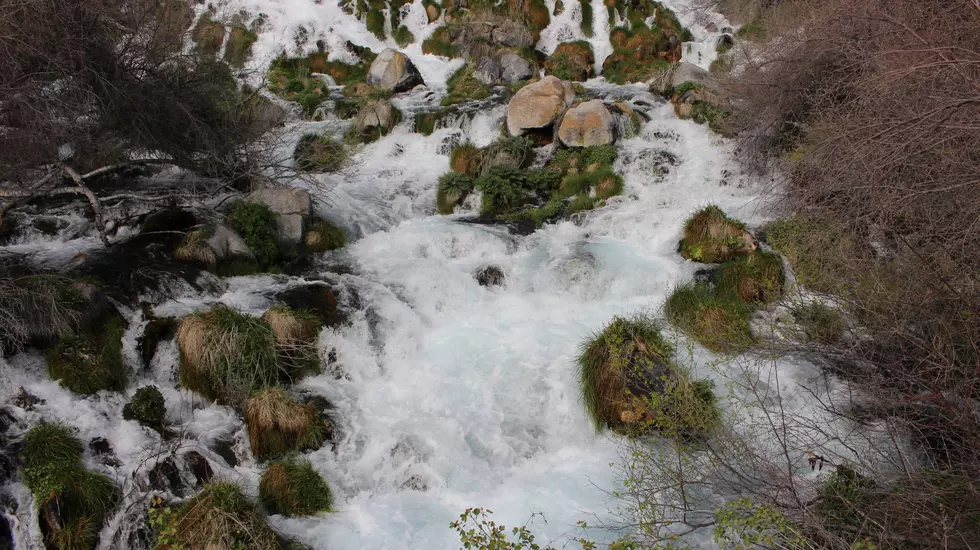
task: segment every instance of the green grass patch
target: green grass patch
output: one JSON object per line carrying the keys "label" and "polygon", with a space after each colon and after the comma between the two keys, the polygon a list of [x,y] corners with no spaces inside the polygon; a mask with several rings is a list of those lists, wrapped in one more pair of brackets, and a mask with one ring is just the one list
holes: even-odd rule
{"label": "green grass patch", "polygon": [[141,424],[156,430],[162,430],[165,421],[166,411],[166,405],[164,397],[156,386],[145,386],[140,388],[123,408],[122,415],[125,420],[135,420]]}
{"label": "green grass patch", "polygon": [[594,26],[593,20],[594,18],[593,11],[590,0],[579,0],[579,4],[581,13],[580,29],[585,37],[590,38],[594,36],[593,24]]}
{"label": "green grass patch", "polygon": [[330,487],[309,461],[293,457],[284,460],[273,462],[262,474],[259,485],[260,499],[270,514],[280,514],[288,516],[307,516],[322,512],[330,511],[333,505],[333,497]]}
{"label": "green grass patch", "polygon": [[460,51],[458,46],[454,44],[450,36],[450,32],[448,26],[441,26],[435,30],[431,36],[422,42],[422,50],[424,54],[436,55],[451,58],[455,58],[460,56]]}
{"label": "green grass patch", "polygon": [[710,350],[724,353],[737,352],[746,348],[754,343],[749,321],[751,313],[750,308],[736,296],[720,293],[706,283],[689,283],[676,288],[666,301],[664,307],[667,318],[678,328]]}
{"label": "green grass patch", "polygon": [[684,223],[684,235],[680,243],[680,253],[684,258],[703,263],[713,263],[724,262],[734,258],[737,254],[754,250],[755,244],[742,222],[729,218],[721,209],[714,205],[708,205],[695,213]]}
{"label": "green grass patch", "polygon": [[230,66],[238,68],[243,67],[247,61],[250,55],[252,46],[258,37],[257,33],[239,25],[232,27],[229,34],[228,43],[225,50],[224,59]]}
{"label": "green grass patch", "polygon": [[731,111],[727,108],[710,102],[702,101],[693,101],[692,106],[691,119],[700,124],[707,124],[709,128],[715,132],[724,136],[733,136],[732,131],[728,121],[731,115]]}
{"label": "green grass patch", "polygon": [[517,168],[525,168],[533,159],[533,143],[527,136],[502,136],[480,151],[480,155],[483,172],[495,166],[502,165],[507,165]]}
{"label": "green grass patch", "polygon": [[502,165],[493,167],[488,170],[476,180],[475,187],[482,192],[481,215],[488,217],[492,217],[506,212],[524,204],[527,198],[527,181],[525,173],[521,170],[510,166]]}
{"label": "green grass patch", "polygon": [[689,91],[695,91],[703,88],[703,85],[699,83],[691,81],[686,81],[681,84],[675,88],[674,93],[679,96],[684,94]]}
{"label": "green grass patch", "polygon": [[199,53],[210,56],[216,56],[220,50],[224,41],[225,31],[224,26],[219,22],[213,20],[208,13],[204,13],[199,19],[192,31],[192,38],[196,45],[196,49]]}
{"label": "green grass patch", "polygon": [[484,99],[492,95],[490,87],[479,80],[475,76],[475,70],[472,66],[468,65],[459,70],[450,77],[447,82],[447,95],[442,98],[441,105],[447,106],[468,101]]}
{"label": "green grass patch", "polygon": [[415,41],[415,37],[407,27],[403,25],[399,25],[393,32],[393,38],[400,47],[404,48]]}
{"label": "green grass patch", "polygon": [[591,210],[596,206],[597,200],[594,198],[586,194],[582,194],[574,197],[569,203],[564,213],[569,216],[576,213]]}
{"label": "green grass patch", "polygon": [[299,140],[294,150],[293,157],[298,168],[305,171],[334,172],[342,168],[350,156],[342,143],[334,141],[331,137],[316,133],[306,133]]}
{"label": "green grass patch", "polygon": [[438,181],[436,196],[437,211],[441,214],[445,215],[452,214],[455,207],[463,202],[469,194],[475,187],[475,180],[471,177],[461,173],[455,172],[450,172],[440,177]]}
{"label": "green grass patch", "polygon": [[586,41],[574,41],[560,44],[546,60],[544,66],[546,73],[557,77],[563,80],[576,81],[584,81],[592,76],[595,59],[591,44]]}
{"label": "green grass patch", "polygon": [[232,228],[240,234],[252,252],[260,268],[264,270],[268,269],[278,262],[280,255],[278,239],[277,215],[263,204],[241,201],[234,206],[228,219]]}
{"label": "green grass patch", "polygon": [[122,358],[122,341],[124,326],[122,319],[114,314],[103,327],[92,327],[77,335],[66,334],[47,355],[47,370],[51,379],[60,381],[61,385],[75,393],[86,395],[91,395],[101,390],[114,391],[123,391],[128,381],[128,370]]}
{"label": "green grass patch", "polygon": [[226,482],[214,482],[205,485],[202,491],[187,501],[176,511],[169,509],[151,509],[151,523],[156,523],[158,536],[157,548],[208,548],[215,547],[235,549],[277,550],[282,547],[279,538],[259,513],[256,504],[245,496],[237,484]]}
{"label": "green grass patch", "polygon": [[372,8],[367,13],[365,19],[365,23],[367,30],[376,36],[379,40],[384,41],[386,37],[384,32],[385,20],[384,15],[380,9]]}
{"label": "green grass patch", "polygon": [[[24,467],[23,475],[25,483],[34,496],[39,515],[39,521],[46,545],[61,550],[92,548],[97,543],[102,524],[116,504],[118,497],[115,484],[105,475],[85,469],[82,461],[83,445],[68,425],[58,423],[36,425],[25,436],[21,456]],[[47,510],[57,510],[55,517]]]}
{"label": "green grass patch", "polygon": [[842,314],[836,309],[818,302],[812,301],[793,309],[792,314],[795,320],[800,327],[805,338],[811,341],[824,344],[832,344],[840,341],[843,337],[846,327]]}
{"label": "green grass patch", "polygon": [[527,173],[527,183],[529,187],[539,192],[545,192],[549,193],[558,189],[562,180],[562,175],[559,171],[545,168],[532,171]]}
{"label": "green grass patch", "polygon": [[306,234],[304,243],[305,247],[308,252],[319,253],[342,248],[347,245],[347,236],[344,230],[340,227],[326,220],[319,219],[313,221]]}
{"label": "green grass patch", "polygon": [[784,283],[784,275],[782,267],[782,261],[779,255],[763,251],[758,250],[741,255],[721,265],[716,275],[715,280],[718,292],[737,297],[743,301],[750,303],[767,303],[779,299],[782,294]]}
{"label": "green grass patch", "polygon": [[843,294],[849,268],[846,263],[859,254],[854,238],[829,221],[816,217],[799,215],[767,223],[762,229],[766,239],[773,249],[783,255],[792,266],[799,284],[818,292],[833,294]]}

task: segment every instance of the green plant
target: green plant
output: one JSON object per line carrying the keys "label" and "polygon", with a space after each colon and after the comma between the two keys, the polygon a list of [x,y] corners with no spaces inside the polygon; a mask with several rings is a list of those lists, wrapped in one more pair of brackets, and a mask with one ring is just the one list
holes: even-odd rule
{"label": "green plant", "polygon": [[748,550],[758,548],[802,548],[806,546],[802,535],[783,513],[769,505],[753,503],[749,498],[744,497],[726,504],[715,512],[714,541],[725,548],[736,550]]}
{"label": "green plant", "polygon": [[734,259],[724,263],[719,269],[714,279],[717,286],[718,292],[736,297],[746,302],[772,302],[781,296],[784,283],[784,276],[782,266],[782,259],[776,254],[758,250],[738,255]]}
{"label": "green plant", "polygon": [[119,316],[113,315],[104,327],[90,329],[78,335],[65,335],[47,355],[47,370],[51,379],[60,381],[63,386],[76,393],[88,395],[93,394],[101,390],[120,391],[124,390],[128,379],[128,371],[122,356],[123,321]]}
{"label": "green plant", "polygon": [[513,167],[504,165],[492,167],[476,180],[475,186],[482,194],[481,216],[494,216],[519,206],[523,203],[527,195],[526,186],[526,177],[523,171]]}
{"label": "green plant", "polygon": [[596,203],[596,200],[586,194],[581,194],[573,198],[569,203],[565,211],[565,215],[569,216],[575,213],[590,210],[594,208]]}
{"label": "green plant", "polygon": [[685,222],[683,238],[680,243],[680,253],[685,258],[704,263],[712,263],[728,261],[740,253],[755,249],[755,243],[746,230],[744,224],[727,216],[721,209],[713,205],[709,205],[696,212]]}
{"label": "green plant", "polygon": [[[236,484],[224,482],[216,482],[205,485],[203,490],[183,504],[176,512],[157,512],[158,523],[157,532],[165,532],[165,541],[171,544],[166,549],[185,548],[191,549],[216,547],[236,550],[278,550],[280,546],[277,535],[259,514],[254,503],[245,496]],[[158,548],[165,542],[158,539]]]}
{"label": "green plant", "polygon": [[276,458],[295,452],[319,448],[327,438],[326,424],[314,406],[299,402],[281,387],[271,387],[256,392],[245,402],[244,415],[253,454],[259,461]]}
{"label": "green plant", "polygon": [[811,301],[806,304],[796,308],[792,312],[793,317],[802,328],[806,338],[819,343],[832,344],[840,341],[843,336],[846,326],[840,312],[819,302]]}
{"label": "green plant", "polygon": [[579,0],[579,4],[581,12],[580,28],[584,36],[588,38],[592,38],[594,33],[593,28],[593,11],[590,0]]}
{"label": "green plant", "polygon": [[248,59],[252,45],[256,41],[258,37],[257,33],[242,26],[233,26],[230,32],[224,56],[225,61],[233,67],[242,67]]}
{"label": "green plant", "polygon": [[442,106],[447,106],[472,100],[485,99],[491,95],[490,87],[475,77],[475,69],[471,66],[467,65],[454,73],[447,81],[447,94],[441,101]]}
{"label": "green plant", "polygon": [[427,39],[422,44],[422,52],[425,54],[438,55],[450,58],[460,57],[460,51],[458,46],[454,44],[449,34],[449,26],[441,26]]}
{"label": "green plant", "polygon": [[225,29],[221,23],[213,20],[208,13],[204,13],[199,19],[192,31],[192,38],[196,44],[197,51],[208,56],[216,56],[224,40]]}
{"label": "green plant", "polygon": [[[468,508],[461,514],[459,520],[453,522],[449,525],[456,531],[464,548],[476,550],[557,550],[552,546],[542,546],[535,541],[536,537],[526,524],[522,526],[510,529],[493,521],[490,517],[494,512],[484,508]],[[598,547],[593,542],[580,537],[574,541],[584,550],[594,550]],[[614,545],[610,545],[610,550],[626,550],[628,548]]]}
{"label": "green plant", "polygon": [[470,142],[464,142],[454,147],[450,154],[450,166],[453,171],[472,177],[478,176],[481,171],[483,160],[483,155],[481,150],[477,146]]}
{"label": "green plant", "polygon": [[333,172],[342,168],[348,158],[348,153],[342,142],[337,142],[327,136],[316,133],[305,133],[299,140],[294,150],[293,157],[300,170],[313,171]]}
{"label": "green plant", "polygon": [[751,41],[764,41],[767,37],[768,33],[761,21],[756,20],[743,25],[739,28],[735,36],[739,38]]}
{"label": "green plant", "polygon": [[372,8],[366,13],[365,23],[367,30],[376,36],[380,40],[385,41],[385,34],[384,30],[385,22],[384,16],[380,9]]}
{"label": "green plant", "polygon": [[452,213],[456,205],[460,204],[475,187],[475,183],[474,179],[464,174],[456,172],[449,172],[439,178],[436,195],[437,210],[440,214],[447,215]]}
{"label": "green plant", "polygon": [[728,124],[728,119],[731,114],[730,110],[722,106],[705,101],[695,101],[692,105],[692,110],[691,119],[700,124],[707,124],[711,130],[722,135],[731,136],[732,134]]}
{"label": "green plant", "polygon": [[544,63],[544,67],[547,74],[553,75],[563,80],[576,81],[585,81],[592,75],[595,59],[591,44],[586,41],[574,41],[560,44]]}
{"label": "green plant", "polygon": [[562,179],[562,175],[559,171],[546,168],[528,172],[527,177],[527,183],[528,187],[541,192],[550,192],[558,189]]}
{"label": "green plant", "polygon": [[792,267],[800,284],[817,292],[830,293],[840,293],[846,279],[845,274],[848,269],[847,263],[859,254],[854,237],[838,228],[834,223],[824,219],[802,215],[796,215],[791,217],[769,222],[762,229],[767,241],[773,249],[784,256]]}
{"label": "green plant", "polygon": [[145,386],[138,389],[131,400],[123,407],[122,415],[125,420],[134,420],[151,428],[159,430],[163,428],[166,412],[166,405],[164,397],[156,386]]}
{"label": "green plant", "polygon": [[262,474],[259,487],[261,501],[271,514],[280,514],[288,516],[306,516],[330,510],[333,504],[333,497],[329,485],[313,467],[309,461],[291,457],[284,460],[273,462]]}
{"label": "green plant", "polygon": [[262,269],[267,269],[279,260],[277,216],[267,205],[242,201],[234,206],[229,217],[229,221],[234,229],[240,233]]}
{"label": "green plant", "polygon": [[848,464],[842,464],[822,482],[818,490],[817,511],[827,523],[834,527],[853,526],[859,525],[861,515],[858,511],[862,511],[872,504],[875,481],[861,474]]}
{"label": "green plant", "polygon": [[393,32],[393,38],[399,46],[403,48],[415,41],[415,37],[405,25],[399,25]]}
{"label": "green plant", "polygon": [[749,321],[751,310],[737,297],[719,293],[704,283],[689,283],[676,288],[665,302],[665,314],[674,325],[710,350],[718,352],[736,352],[754,343]]}
{"label": "green plant", "polygon": [[331,250],[342,248],[347,245],[347,236],[344,230],[340,227],[326,220],[316,219],[308,230],[304,242],[307,251],[315,253],[320,253]]}
{"label": "green plant", "polygon": [[690,91],[696,91],[702,89],[703,85],[699,83],[691,81],[686,81],[676,87],[674,93],[677,95],[682,95]]}

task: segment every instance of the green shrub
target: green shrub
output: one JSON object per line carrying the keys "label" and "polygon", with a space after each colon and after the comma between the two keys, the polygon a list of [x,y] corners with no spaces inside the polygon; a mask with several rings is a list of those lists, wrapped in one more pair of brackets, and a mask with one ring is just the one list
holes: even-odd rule
{"label": "green shrub", "polygon": [[376,36],[379,40],[384,41],[386,37],[384,31],[385,21],[383,13],[378,8],[371,8],[366,15],[365,22],[367,30]]}
{"label": "green shrub", "polygon": [[415,41],[415,37],[405,25],[400,25],[393,31],[393,38],[400,47],[404,48]]}
{"label": "green shrub", "polygon": [[[35,425],[24,437],[24,446],[21,453],[24,469],[24,481],[34,496],[45,541],[51,547],[61,550],[71,550],[91,548],[96,544],[103,522],[115,505],[118,497],[115,485],[106,475],[85,470],[82,461],[83,446],[70,427],[63,423]],[[58,515],[53,517],[47,513],[48,509],[58,510]]]}
{"label": "green shrub", "polygon": [[66,335],[61,338],[56,347],[47,354],[48,373],[52,380],[58,380],[66,388],[76,393],[87,395],[93,394],[101,390],[120,391],[125,389],[128,379],[128,370],[122,358],[122,340],[124,329],[122,318],[113,315],[104,327],[94,327],[78,335]]}
{"label": "green shrub", "polygon": [[494,166],[476,180],[475,186],[482,194],[481,216],[494,216],[519,206],[525,201],[527,195],[526,188],[526,177],[523,171],[509,166]]}
{"label": "green shrub", "polygon": [[158,540],[158,547],[198,549],[213,548],[272,550],[281,548],[279,538],[258,512],[256,505],[243,494],[239,486],[226,482],[215,482],[205,485],[202,491],[187,501],[176,512],[157,514],[162,520],[157,533],[166,533],[164,540]]}
{"label": "green shrub", "polygon": [[775,254],[758,250],[741,255],[723,264],[718,271],[715,280],[719,292],[725,294],[736,297],[746,302],[771,302],[781,297],[784,281],[784,277],[781,258]]}
{"label": "green shrub", "polygon": [[437,55],[451,58],[460,57],[460,52],[459,47],[454,44],[449,34],[449,26],[441,26],[427,39],[422,44],[422,51],[424,54]]}
{"label": "green shrub", "polygon": [[496,140],[480,151],[482,171],[486,171],[496,165],[506,164],[518,168],[525,168],[533,159],[533,142],[525,136],[505,136]]}
{"label": "green shrub", "polygon": [[677,95],[682,95],[689,91],[695,91],[703,88],[703,85],[696,82],[690,81],[686,81],[681,84],[675,88],[674,93]]}
{"label": "green shrub", "polygon": [[232,226],[243,238],[255,257],[261,269],[267,269],[277,262],[279,258],[277,215],[269,209],[267,205],[242,201],[235,205],[229,217]]}
{"label": "green shrub", "polygon": [[138,389],[131,400],[125,405],[122,411],[122,415],[125,420],[134,420],[146,426],[159,430],[163,427],[166,414],[166,405],[164,397],[156,386],[145,386]]}
{"label": "green shrub", "polygon": [[556,152],[553,161],[554,166],[565,172],[574,169],[578,171],[584,171],[588,168],[594,166],[598,168],[610,167],[619,155],[614,145],[603,145],[580,148],[572,148],[562,149]]}
{"label": "green shrub", "polygon": [[242,67],[248,59],[252,45],[257,40],[258,36],[256,33],[242,26],[236,26],[231,29],[224,56],[225,61],[233,67]]}
{"label": "green shrub", "polygon": [[565,215],[569,216],[576,213],[593,209],[596,204],[596,199],[593,198],[586,194],[582,194],[575,197],[570,201],[565,211]]}
{"label": "green shrub", "polygon": [[843,317],[840,312],[819,302],[814,301],[793,309],[792,314],[797,323],[801,326],[804,336],[811,341],[827,344],[832,344],[841,340],[846,327]]}
{"label": "green shrub", "polygon": [[195,313],[182,319],[177,334],[178,346],[181,354],[179,376],[181,386],[213,400],[228,404],[240,406],[249,395],[259,389],[276,385],[283,379],[289,380],[294,374],[280,365],[276,347],[275,335],[270,325],[261,319],[240,313],[224,305],[217,305],[208,310]]}
{"label": "green shrub", "polygon": [[288,516],[308,516],[321,512],[330,511],[333,504],[333,497],[329,485],[313,467],[309,461],[294,458],[271,463],[261,477],[259,488],[261,500],[270,514],[280,514]]}
{"label": "green shrub", "polygon": [[475,183],[474,179],[464,174],[456,172],[449,172],[439,178],[436,195],[437,212],[444,215],[452,214],[455,207],[464,201],[466,197],[475,187]]}
{"label": "green shrub", "polygon": [[345,247],[347,243],[347,236],[344,230],[340,227],[326,220],[315,220],[307,231],[304,242],[307,251],[315,253],[320,253]]}
{"label": "green shrub", "polygon": [[527,185],[532,189],[543,192],[550,192],[558,189],[562,179],[562,174],[558,171],[545,168],[528,172],[527,177]]}
{"label": "green shrub", "polygon": [[311,171],[334,172],[342,168],[348,158],[348,153],[343,144],[335,141],[328,136],[315,133],[306,133],[299,140],[294,150],[293,157],[300,170]]}
{"label": "green shrub", "polygon": [[749,322],[751,310],[737,297],[722,294],[703,283],[689,283],[676,288],[665,302],[665,315],[678,328],[710,350],[717,352],[737,352],[751,345],[754,341]]}
{"label": "green shrub", "polygon": [[683,238],[680,243],[680,253],[685,258],[704,263],[724,262],[734,258],[737,254],[754,250],[755,244],[742,222],[729,218],[718,206],[709,205],[696,212],[685,222]]}
{"label": "green shrub", "polygon": [[449,78],[447,82],[447,95],[442,99],[441,104],[447,106],[472,100],[484,99],[490,96],[492,92],[488,86],[476,78],[474,68],[469,65],[460,69]]}
{"label": "green shrub", "polygon": [[590,0],[579,0],[581,15],[580,28],[584,36],[588,38],[592,38],[594,33],[593,26],[593,11]]}

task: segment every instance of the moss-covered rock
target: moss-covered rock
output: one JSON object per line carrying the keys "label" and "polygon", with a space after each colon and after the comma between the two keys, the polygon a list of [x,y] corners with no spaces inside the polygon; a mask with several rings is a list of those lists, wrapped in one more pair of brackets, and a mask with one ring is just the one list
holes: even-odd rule
{"label": "moss-covered rock", "polygon": [[714,263],[723,262],[733,259],[736,255],[753,251],[757,248],[757,244],[742,222],[729,218],[718,206],[710,205],[697,211],[685,222],[684,235],[680,243],[680,252],[683,257],[700,263]]}
{"label": "moss-covered rock", "polygon": [[224,41],[225,35],[225,29],[223,24],[212,19],[208,13],[204,13],[199,19],[193,30],[191,35],[192,39],[196,44],[197,51],[205,55],[214,56],[219,52]]}
{"label": "moss-covered rock", "polygon": [[718,291],[737,297],[747,303],[759,302],[763,303],[775,301],[781,296],[784,284],[784,276],[781,259],[778,255],[758,250],[739,255],[721,266],[714,278]]}
{"label": "moss-covered rock", "polygon": [[452,214],[456,206],[462,203],[468,195],[475,187],[475,180],[471,177],[459,172],[450,172],[440,177],[437,185],[436,198],[437,211],[441,214],[445,215]]}
{"label": "moss-covered rock", "polygon": [[312,116],[320,105],[329,98],[329,91],[323,79],[314,75],[319,74],[329,75],[336,84],[350,86],[365,82],[370,64],[376,57],[369,49],[358,50],[359,62],[352,64],[329,59],[326,53],[318,52],[305,57],[292,57],[280,56],[271,63],[267,78],[269,90],[286,100],[296,102],[303,106],[306,115]]}
{"label": "moss-covered rock", "polygon": [[374,99],[364,102],[359,110],[355,121],[345,139],[353,143],[370,143],[388,134],[402,119],[402,113],[386,99]]}
{"label": "moss-covered rock", "polygon": [[276,213],[271,210],[269,206],[257,202],[241,201],[234,205],[228,219],[231,226],[237,233],[241,235],[258,264],[259,268],[265,270],[276,264],[280,260],[279,231]]}
{"label": "moss-covered rock", "polygon": [[720,292],[710,284],[701,282],[694,282],[677,287],[665,302],[664,310],[667,317],[675,326],[708,349],[716,352],[736,353],[752,345],[754,341],[749,321],[751,313],[750,307],[737,296]]}
{"label": "moss-covered rock", "polygon": [[83,446],[70,427],[64,424],[54,423],[35,426],[24,437],[24,444],[21,454],[24,471],[24,482],[33,494],[38,511],[39,522],[46,546],[60,550],[70,550],[94,548],[99,539],[99,531],[119,498],[115,484],[105,475],[85,469],[82,460]]}
{"label": "moss-covered rock", "polygon": [[264,389],[257,392],[245,402],[244,415],[253,455],[259,460],[266,460],[281,457],[290,453],[318,449],[327,438],[327,422],[313,405],[300,403],[283,389],[278,387]]}
{"label": "moss-covered rock", "polygon": [[48,373],[52,380],[57,380],[66,388],[76,393],[87,395],[93,394],[101,390],[114,391],[121,391],[125,389],[128,378],[128,370],[122,358],[122,338],[125,327],[122,319],[115,315],[102,327],[92,327],[77,335],[66,335],[62,337],[57,346],[48,353],[47,358]]}
{"label": "moss-covered rock", "polygon": [[258,37],[257,33],[241,25],[236,25],[231,28],[228,39],[228,43],[225,49],[224,59],[230,66],[238,68],[244,66],[250,55],[252,46]]}
{"label": "moss-covered rock", "polygon": [[293,157],[298,168],[305,171],[334,172],[341,169],[348,159],[349,155],[343,143],[334,140],[330,137],[319,133],[305,133],[299,140],[294,150]]}
{"label": "moss-covered rock", "polygon": [[320,219],[315,219],[306,232],[304,243],[307,252],[320,253],[345,247],[347,243],[347,235],[343,229],[329,221]]}
{"label": "moss-covered rock", "polygon": [[586,81],[593,75],[593,67],[595,59],[591,44],[586,41],[561,43],[544,63],[544,68],[547,74],[556,76],[562,80],[573,81]]}
{"label": "moss-covered rock", "polygon": [[653,432],[669,437],[687,438],[707,432],[716,424],[719,415],[709,383],[692,382],[673,361],[674,347],[664,339],[656,322],[646,317],[638,316],[630,318],[617,317],[599,333],[585,342],[579,359],[581,387],[588,412],[597,430],[607,427],[629,434],[636,435]]}
{"label": "moss-covered rock", "polygon": [[158,530],[157,548],[170,548],[207,549],[214,548],[272,550],[288,548],[260,514],[255,503],[246,497],[238,485],[227,482],[213,482],[204,486],[202,491],[187,501],[177,510],[164,507],[151,510],[151,518],[156,517],[161,526]]}
{"label": "moss-covered rock", "polygon": [[163,427],[166,414],[166,404],[163,395],[156,386],[145,386],[138,389],[129,402],[123,407],[122,415],[125,420],[133,420],[154,429],[159,430]]}
{"label": "moss-covered rock", "polygon": [[152,360],[161,341],[172,339],[175,335],[178,323],[176,318],[172,317],[165,317],[163,318],[152,318],[147,324],[143,332],[137,339],[137,345],[144,367],[148,367]]}
{"label": "moss-covered rock", "polygon": [[293,457],[271,463],[261,476],[259,487],[261,500],[270,514],[281,514],[287,516],[307,516],[322,512],[330,511],[333,505],[333,497],[330,487],[309,461]]}
{"label": "moss-covered rock", "polygon": [[467,65],[459,70],[451,76],[447,82],[447,95],[442,98],[442,105],[446,106],[473,100],[485,99],[492,94],[489,86],[476,78],[473,66]]}

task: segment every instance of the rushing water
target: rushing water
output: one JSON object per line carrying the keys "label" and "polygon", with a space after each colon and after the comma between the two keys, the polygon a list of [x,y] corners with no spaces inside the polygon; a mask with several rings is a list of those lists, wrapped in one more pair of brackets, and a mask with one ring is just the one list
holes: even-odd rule
{"label": "rushing water", "polygon": [[[436,178],[448,170],[449,145],[466,139],[483,146],[498,136],[506,107],[491,102],[476,114],[426,136],[411,132],[411,112],[438,104],[441,86],[460,62],[422,55],[418,43],[407,48],[435,94],[417,91],[394,100],[409,116],[392,134],[360,151],[343,173],[321,176],[312,188],[322,215],[343,225],[356,239],[345,249],[325,256],[321,265],[345,265],[344,275],[325,268],[320,275],[361,303],[349,326],[323,331],[320,349],[336,351],[337,363],[325,374],[304,380],[298,387],[327,397],[335,407],[339,441],[308,455],[336,492],[338,512],[300,519],[272,518],[279,530],[317,548],[453,548],[458,543],[448,524],[467,506],[487,506],[507,526],[522,524],[535,512],[544,514],[533,526],[545,541],[570,532],[578,520],[614,522],[617,441],[593,431],[582,404],[575,361],[580,343],[616,315],[657,311],[674,284],[691,279],[697,267],[676,254],[683,221],[695,209],[710,202],[753,225],[761,221],[758,183],[738,169],[731,144],[692,122],[677,120],[671,106],[637,86],[612,86],[599,79],[585,85],[603,96],[626,99],[649,118],[638,136],[620,142],[615,168],[625,175],[625,193],[602,208],[570,221],[547,225],[530,236],[514,236],[502,227],[462,223],[466,213],[440,217],[434,212]],[[88,455],[89,465],[112,473],[125,490],[144,489],[132,474],[166,455],[168,448],[155,433],[120,419],[125,396],[105,394],[83,400],[46,379],[42,358],[24,353],[3,364],[3,392],[8,396],[20,385],[47,401],[21,416],[24,423],[61,416],[79,428],[82,438],[104,437],[110,442],[119,463],[109,468]],[[130,390],[152,382],[164,389],[171,422],[185,434],[177,444],[204,453],[220,476],[237,481],[255,495],[260,469],[251,459],[233,468],[205,446],[229,438],[241,455],[248,455],[241,421],[233,411],[175,389],[176,347],[167,342]],[[330,1],[234,0],[218,9],[262,11],[270,17],[256,48],[256,64],[265,62],[303,26],[334,49],[348,39],[380,50],[384,45]],[[231,279],[221,295],[189,293],[155,308],[158,315],[182,315],[218,302],[258,315],[269,306],[269,292],[303,282],[289,277],[258,276]],[[19,502],[18,547],[31,548],[39,536],[30,497],[21,483],[10,487]],[[538,46],[545,50],[580,33],[573,14],[556,18]],[[97,246],[90,237],[65,243],[33,243],[55,257],[69,257],[82,245]],[[126,335],[126,358],[137,372],[136,339],[143,323],[141,312],[130,311],[131,328]],[[418,2],[403,18],[420,41],[432,31]],[[473,272],[490,264],[505,272],[505,286],[479,287]],[[608,46],[609,23],[601,0],[594,0],[596,38]],[[683,12],[703,44],[691,44],[687,52],[712,51],[715,37]],[[311,127],[338,129],[341,121],[295,124],[295,135]],[[104,533],[121,529],[128,520],[120,513]],[[566,2],[566,14],[572,14],[578,3]],[[795,369],[789,377],[805,375],[807,369]]]}

